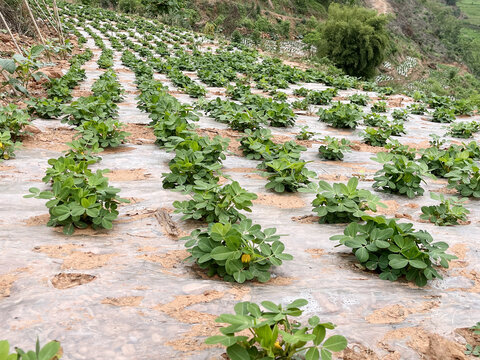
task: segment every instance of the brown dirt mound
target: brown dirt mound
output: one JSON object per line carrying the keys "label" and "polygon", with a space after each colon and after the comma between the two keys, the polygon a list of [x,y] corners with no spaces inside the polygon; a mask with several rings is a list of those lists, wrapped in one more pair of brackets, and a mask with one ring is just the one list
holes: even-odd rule
{"label": "brown dirt mound", "polygon": [[388,332],[380,343],[387,351],[392,351],[391,347],[388,343],[392,341],[396,342],[403,339],[408,339],[406,344],[424,358],[431,360],[443,360],[447,359],[452,360],[466,360],[467,356],[463,352],[463,345],[460,344],[447,339],[437,334],[430,333],[419,327],[406,327],[393,330]]}
{"label": "brown dirt mound", "polygon": [[346,182],[349,180],[349,177],[345,176],[346,175],[334,174],[321,174],[317,177],[321,180],[327,181]]}
{"label": "brown dirt mound", "polygon": [[361,152],[368,152],[372,153],[387,152],[387,151],[384,147],[368,145],[359,141],[352,141],[352,145],[350,146],[353,150]]}
{"label": "brown dirt mound", "polygon": [[307,249],[304,251],[310,254],[312,258],[319,258],[327,253],[326,252],[324,249],[311,248],[313,249]]}
{"label": "brown dirt mound", "polygon": [[109,260],[113,257],[118,256],[117,254],[97,254],[90,252],[82,252],[77,251],[73,252],[65,258],[61,268],[64,269],[75,269],[84,270],[98,268],[103,266],[107,264]]}
{"label": "brown dirt mound", "polygon": [[16,280],[17,280],[17,276],[16,276],[12,274],[3,274],[5,275],[0,275],[0,298],[7,297],[11,296],[10,295],[10,291],[11,287]]}
{"label": "brown dirt mound", "polygon": [[305,215],[301,216],[293,217],[291,219],[296,222],[302,223],[305,224],[311,224],[318,223],[319,219],[319,217],[318,216],[310,215]]}
{"label": "brown dirt mound", "polygon": [[150,173],[147,173],[145,169],[115,169],[105,174],[111,181],[137,181],[146,179],[150,177]]}
{"label": "brown dirt mound", "polygon": [[127,137],[127,141],[133,144],[141,145],[144,144],[153,144],[156,139],[152,128],[146,125],[138,124],[126,124],[123,130],[131,134]]}
{"label": "brown dirt mound", "polygon": [[185,250],[173,250],[163,254],[156,255],[154,254],[144,254],[137,256],[137,258],[146,260],[151,262],[160,263],[164,268],[169,269],[175,268],[181,264],[185,258],[187,258],[190,254]]}
{"label": "brown dirt mound", "polygon": [[408,315],[415,313],[424,313],[429,311],[434,308],[438,307],[438,302],[431,301],[429,302],[425,302],[416,307],[412,308],[408,308],[402,305],[398,304],[390,305],[376,310],[366,317],[366,319],[369,323],[376,324],[393,324],[402,322],[406,319]]}
{"label": "brown dirt mound", "polygon": [[102,300],[101,304],[106,304],[121,307],[135,307],[139,306],[144,297],[142,296],[123,296],[125,297],[114,298],[108,297]]}
{"label": "brown dirt mound", "polygon": [[50,218],[50,215],[48,214],[44,214],[42,215],[34,216],[27,219],[23,222],[28,226],[33,226],[46,225]]}
{"label": "brown dirt mound", "polygon": [[70,149],[66,144],[67,142],[71,142],[76,132],[76,131],[72,129],[62,128],[52,128],[40,132],[36,134],[26,136],[22,140],[22,147],[29,149],[43,149],[57,151],[61,152]]}
{"label": "brown dirt mound", "polygon": [[258,204],[277,207],[283,209],[290,209],[301,208],[306,205],[304,201],[297,195],[293,194],[292,195],[288,194],[279,195],[275,194],[257,194],[258,198],[252,202]]}
{"label": "brown dirt mound", "polygon": [[53,277],[51,281],[53,286],[58,289],[65,289],[81,285],[86,284],[94,280],[96,276],[86,274],[74,273],[59,273]]}
{"label": "brown dirt mound", "polygon": [[73,252],[80,247],[83,247],[83,243],[82,245],[70,244],[63,244],[61,245],[53,245],[37,246],[33,248],[33,251],[36,252],[44,253],[48,256],[54,258],[61,258],[61,259],[65,258],[71,254]]}

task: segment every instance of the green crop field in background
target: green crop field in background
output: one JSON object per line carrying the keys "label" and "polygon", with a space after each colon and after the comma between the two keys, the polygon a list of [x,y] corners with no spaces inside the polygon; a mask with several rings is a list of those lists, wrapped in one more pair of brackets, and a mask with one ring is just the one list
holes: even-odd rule
{"label": "green crop field in background", "polygon": [[457,2],[457,5],[461,10],[464,14],[468,16],[467,22],[476,25],[480,26],[480,0],[462,0]]}

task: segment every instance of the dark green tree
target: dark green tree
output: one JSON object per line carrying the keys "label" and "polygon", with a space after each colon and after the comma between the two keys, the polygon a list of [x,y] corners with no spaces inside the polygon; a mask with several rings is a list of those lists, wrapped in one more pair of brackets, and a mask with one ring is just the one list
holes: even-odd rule
{"label": "dark green tree", "polygon": [[361,7],[341,5],[334,3],[329,6],[327,21],[321,26],[319,34],[320,36],[316,44],[319,56],[328,58],[350,75],[368,78],[374,75],[376,67],[384,61],[385,51],[390,41],[386,26],[390,18],[385,15],[378,15],[376,11]]}

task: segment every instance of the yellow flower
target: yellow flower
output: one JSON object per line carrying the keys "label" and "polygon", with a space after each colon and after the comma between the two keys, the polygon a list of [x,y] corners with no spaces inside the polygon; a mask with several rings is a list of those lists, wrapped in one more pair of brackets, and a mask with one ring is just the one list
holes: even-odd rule
{"label": "yellow flower", "polygon": [[279,341],[277,341],[274,343],[274,347],[277,349],[282,349],[281,345],[280,345]]}
{"label": "yellow flower", "polygon": [[251,255],[249,254],[243,254],[241,257],[241,262],[244,263],[249,263],[251,260]]}
{"label": "yellow flower", "polygon": [[0,141],[0,149],[4,148],[3,142],[2,144]]}
{"label": "yellow flower", "polygon": [[10,158],[8,154],[4,154],[3,156],[5,160],[8,160]]}

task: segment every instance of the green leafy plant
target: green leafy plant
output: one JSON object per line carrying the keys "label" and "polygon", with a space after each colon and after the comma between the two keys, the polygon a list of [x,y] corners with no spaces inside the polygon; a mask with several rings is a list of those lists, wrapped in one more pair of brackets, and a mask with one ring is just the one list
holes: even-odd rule
{"label": "green leafy plant", "polygon": [[303,126],[301,129],[300,133],[297,134],[295,138],[298,140],[310,140],[316,134],[313,132],[309,131],[308,126]]}
{"label": "green leafy plant", "polygon": [[[463,352],[467,355],[472,355],[478,357],[480,357],[480,345],[474,345],[467,343],[466,346],[466,350]],[[476,322],[478,323],[469,329],[472,330],[473,330],[473,334],[476,335],[480,335],[480,322]]]}
{"label": "green leafy plant", "polygon": [[436,108],[432,115],[432,122],[441,123],[451,123],[455,121],[455,110],[450,108],[439,107],[437,108]]}
{"label": "green leafy plant", "polygon": [[445,198],[443,194],[438,194],[431,192],[430,195],[432,199],[440,201],[440,205],[422,206],[422,212],[421,219],[429,221],[439,226],[458,225],[458,221],[467,221],[467,214],[471,213],[463,205],[467,199],[460,199],[453,197]]}
{"label": "green leafy plant", "polygon": [[397,121],[408,121],[408,111],[404,109],[395,109],[394,111],[393,109],[392,115],[391,113],[393,119]]}
{"label": "green leafy plant", "polygon": [[78,128],[79,133],[77,138],[89,146],[93,146],[97,142],[100,148],[117,147],[125,141],[126,137],[130,135],[129,133],[121,130],[124,125],[117,120],[113,119],[107,119],[102,121],[98,120],[92,120],[83,122]]}
{"label": "green leafy plant", "polygon": [[381,115],[377,113],[371,113],[369,114],[365,114],[363,117],[363,122],[366,126],[381,127],[388,123],[387,117],[385,115]]}
{"label": "green leafy plant", "polygon": [[19,348],[16,348],[16,353],[9,354],[10,352],[10,343],[6,340],[0,340],[0,360],[58,360],[62,357],[61,352],[60,343],[56,341],[52,341],[41,347],[37,337],[35,351],[30,351],[26,352]]}
{"label": "green leafy plant", "polygon": [[18,142],[16,143],[11,140],[11,135],[9,131],[3,131],[5,132],[0,132],[0,162],[3,160],[8,160],[14,157],[14,153],[15,149],[20,143]]}
{"label": "green leafy plant", "polygon": [[382,189],[385,191],[402,195],[406,195],[410,198],[414,198],[416,196],[423,195],[424,190],[421,186],[422,178],[428,174],[428,167],[423,162],[418,163],[403,156],[394,155],[389,153],[380,153],[371,159],[383,164],[383,168],[375,173],[373,189]]}
{"label": "green leafy plant", "polygon": [[335,183],[331,185],[324,181],[320,181],[318,184],[310,183],[307,188],[298,190],[304,192],[312,192],[316,194],[316,198],[312,201],[313,209],[319,217],[319,223],[347,223],[353,221],[359,221],[366,211],[377,212],[377,206],[386,207],[377,196],[373,195],[370,191],[362,189],[358,189],[358,177],[351,177],[347,184],[341,183]]}
{"label": "green leafy plant", "polygon": [[92,86],[92,91],[94,95],[98,97],[108,93],[110,100],[116,103],[123,101],[124,97],[123,98],[124,91],[118,80],[116,75],[113,69],[109,69],[104,73],[96,80]]}
{"label": "green leafy plant", "polygon": [[42,67],[46,65],[38,60],[45,48],[43,45],[35,45],[25,51],[24,55],[16,53],[9,59],[0,59],[0,69],[14,76],[7,75],[7,79],[2,85],[8,85],[26,95],[28,95],[28,86],[31,80],[38,81],[43,78],[47,78],[45,74],[38,70]]}
{"label": "green leafy plant", "polygon": [[62,115],[62,106],[63,100],[56,97],[52,98],[34,98],[26,102],[28,105],[28,110],[30,114],[35,114],[41,118],[46,119],[56,119]]}
{"label": "green leafy plant", "polygon": [[309,91],[307,95],[305,100],[310,104],[315,105],[325,105],[330,104],[334,96],[336,96],[338,92],[335,88],[329,88],[322,91]]}
{"label": "green leafy plant", "polygon": [[223,187],[215,183],[209,183],[197,181],[190,191],[191,195],[191,200],[181,201],[175,201],[172,205],[176,208],[175,212],[184,214],[182,220],[192,219],[197,220],[203,220],[209,223],[214,222],[219,222],[224,223],[228,222],[233,223],[245,219],[245,215],[241,214],[239,210],[251,212],[252,200],[258,198],[256,194],[249,192],[244,189],[235,181],[230,184],[224,185]]}
{"label": "green leafy plant", "polygon": [[29,124],[29,118],[28,114],[17,106],[13,104],[9,104],[5,106],[0,108],[0,132],[9,131],[12,141],[16,141],[26,134],[25,130],[25,126]]}
{"label": "green leafy plant", "polygon": [[355,129],[358,123],[362,116],[362,112],[354,105],[338,102],[330,108],[326,109],[321,108],[317,113],[320,118],[319,120],[324,122],[335,128],[346,128]]}
{"label": "green leafy plant", "polygon": [[350,103],[361,106],[366,106],[370,100],[370,98],[368,95],[364,94],[353,94],[348,98],[350,102]]}
{"label": "green leafy plant", "polygon": [[24,196],[50,200],[45,204],[49,210],[50,218],[46,226],[63,226],[63,232],[67,235],[73,234],[76,228],[84,229],[90,225],[95,229],[102,228],[109,229],[113,227],[112,221],[116,219],[118,215],[117,207],[119,203],[128,201],[117,196],[121,190],[108,185],[108,178],[103,176],[109,170],[97,170],[94,174],[88,167],[89,163],[85,161],[78,163],[70,157],[61,157],[57,159],[50,159],[48,164],[52,167],[47,169],[46,176],[41,180],[46,183],[52,182],[52,191],[42,191],[37,188],[29,188],[31,194]]}
{"label": "green leafy plant", "polygon": [[416,150],[406,145],[401,144],[398,140],[390,140],[390,142],[385,145],[385,147],[391,154],[403,156],[410,160],[414,160],[416,156]]}
{"label": "green leafy plant", "polygon": [[414,103],[407,107],[408,111],[412,114],[419,115],[424,115],[427,111],[425,104],[421,103]]}
{"label": "green leafy plant", "polygon": [[269,269],[273,266],[280,266],[283,261],[294,259],[291,255],[284,253],[284,244],[279,241],[280,236],[275,234],[277,229],[271,228],[262,231],[260,225],[253,225],[251,219],[244,219],[237,224],[223,223],[211,223],[206,230],[195,230],[187,237],[182,239],[187,240],[185,245],[191,255],[188,259],[195,262],[201,269],[208,269],[208,276],[218,275],[225,280],[242,283],[248,280],[256,279],[261,282],[267,282],[270,278]]}
{"label": "green leafy plant", "polygon": [[455,169],[444,176],[448,178],[449,185],[447,185],[451,188],[455,188],[462,196],[469,197],[480,198],[480,170],[478,164],[471,164],[465,167]]}
{"label": "green leafy plant", "polygon": [[431,147],[423,150],[420,160],[428,166],[430,172],[435,176],[444,177],[451,171],[457,168],[463,168],[473,163],[470,152],[463,149],[458,146],[454,145],[446,149],[441,149],[437,147]]}
{"label": "green leafy plant", "polygon": [[100,96],[101,97],[93,96],[89,96],[87,97],[82,97],[68,105],[65,105],[62,110],[67,116],[61,122],[67,122],[68,124],[77,126],[82,124],[83,122],[91,120],[101,121],[110,118],[114,118],[118,116],[118,105],[114,103],[111,99]]}
{"label": "green leafy plant", "polygon": [[265,128],[261,128],[253,131],[249,129],[245,129],[245,135],[240,140],[240,148],[243,152],[247,159],[253,159],[257,160],[262,159],[264,155],[269,154],[276,151],[277,144],[273,143],[272,139],[272,135],[270,130]]}
{"label": "green leafy plant", "polygon": [[387,103],[384,101],[378,101],[373,104],[371,108],[371,111],[375,113],[384,113],[388,112],[388,110]]}
{"label": "green leafy plant", "polygon": [[397,223],[395,219],[387,219],[381,216],[373,217],[364,215],[365,225],[354,222],[347,226],[343,235],[335,235],[329,239],[351,248],[356,258],[365,269],[379,272],[380,279],[394,281],[404,275],[408,281],[414,281],[417,286],[425,286],[428,280],[436,278],[442,278],[434,267],[438,265],[448,269],[448,262],[457,257],[444,253],[448,248],[448,244],[444,242],[434,242],[432,237],[427,231],[414,231],[412,223]]}
{"label": "green leafy plant", "polygon": [[279,158],[265,163],[265,167],[268,172],[266,175],[268,182],[265,188],[274,190],[276,192],[293,192],[304,186],[310,182],[309,177],[315,177],[316,173],[307,169],[306,166],[307,162],[301,161],[295,161],[287,156],[283,156]]}
{"label": "green leafy plant", "polygon": [[[230,325],[219,329],[222,334],[210,337],[204,342],[208,344],[221,344],[226,347],[226,352],[231,360],[255,360],[259,359],[290,360],[303,358],[309,360],[332,360],[332,353],[344,350],[347,346],[347,341],[342,335],[334,335],[326,338],[327,329],[331,330],[336,327],[331,323],[321,323],[317,316],[309,317],[307,325],[303,325],[299,322],[290,319],[301,316],[303,312],[300,308],[309,303],[303,299],[298,299],[284,306],[275,304],[269,301],[262,302],[263,310],[257,304],[249,302],[240,302],[234,306],[235,314],[222,314],[215,321],[219,323],[224,323]],[[249,336],[242,335],[248,331]]]}
{"label": "green leafy plant", "polygon": [[390,138],[391,132],[386,130],[387,129],[379,129],[371,127],[367,127],[364,131],[363,135],[362,135],[365,143],[372,146],[385,146]]}
{"label": "green leafy plant", "polygon": [[346,152],[352,151],[350,147],[351,143],[348,139],[344,138],[340,139],[328,136],[326,136],[322,141],[326,144],[319,147],[319,156],[327,160],[343,160],[345,151]]}
{"label": "green leafy plant", "polygon": [[472,137],[474,133],[480,131],[480,122],[474,121],[470,121],[472,122],[458,122],[451,124],[451,125],[447,133],[449,135],[453,137],[460,138],[468,138]]}

